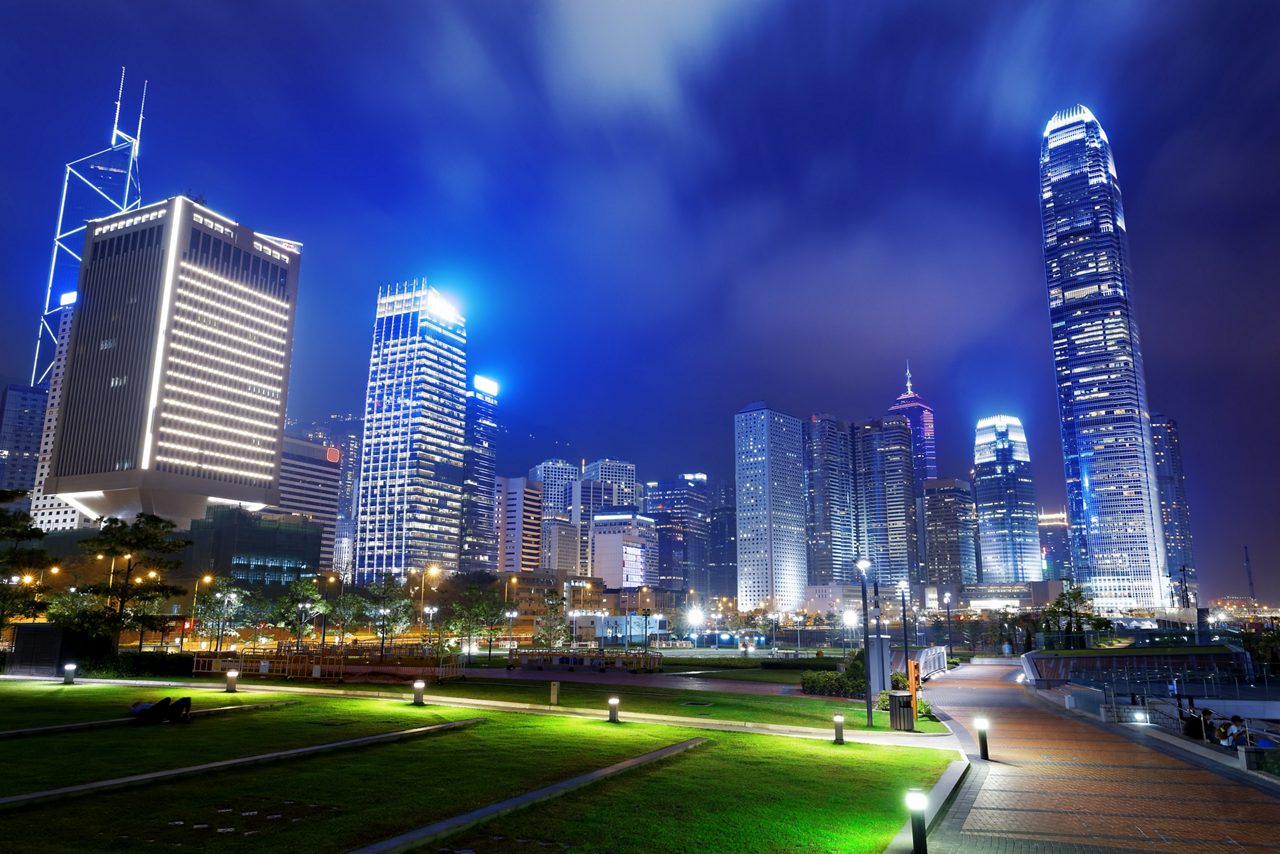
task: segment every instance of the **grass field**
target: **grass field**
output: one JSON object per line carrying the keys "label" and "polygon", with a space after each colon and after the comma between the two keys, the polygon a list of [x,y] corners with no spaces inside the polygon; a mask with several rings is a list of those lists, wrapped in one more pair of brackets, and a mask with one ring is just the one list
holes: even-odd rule
{"label": "grass field", "polygon": [[[955,754],[927,749],[832,745],[821,741],[521,714],[415,707],[388,701],[302,697],[298,704],[271,711],[238,713],[177,725],[43,736],[0,742],[9,791],[25,791],[138,771],[140,762],[163,768],[461,717],[486,717],[480,725],[418,739],[215,773],[0,812],[0,839],[5,852],[112,850],[280,850],[342,851],[694,736],[711,738],[703,747],[589,789],[493,822],[474,833],[485,844],[476,850],[537,850],[511,837],[557,841],[581,851],[703,851],[880,850],[904,819],[901,796],[907,787],[930,784]],[[39,696],[42,708],[75,701],[81,713],[131,702],[140,692],[127,686],[94,686],[93,700],[72,699],[68,689],[43,683],[0,683],[0,709]]]}

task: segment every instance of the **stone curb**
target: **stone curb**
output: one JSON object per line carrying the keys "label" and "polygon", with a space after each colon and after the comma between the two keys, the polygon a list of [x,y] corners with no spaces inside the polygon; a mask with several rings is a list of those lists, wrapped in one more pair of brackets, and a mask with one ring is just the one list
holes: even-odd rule
{"label": "stone curb", "polygon": [[[119,718],[93,721],[80,722],[12,730],[0,731],[0,739],[14,738],[100,728],[135,723],[137,718],[131,716]],[[189,715],[193,718],[240,711],[256,710],[296,704],[299,700],[282,700],[259,703],[219,707],[207,709],[192,710]]]}
{"label": "stone curb", "polygon": [[[969,771],[971,765],[967,758],[950,763],[928,794],[928,806],[926,812],[926,831],[931,830],[945,812],[957,790]],[[911,822],[909,817],[885,850],[886,854],[898,854],[914,851]]]}
{"label": "stone curb", "polygon": [[428,825],[356,850],[353,854],[387,854],[411,849],[456,833],[491,819],[502,816],[539,802],[558,797],[574,790],[703,744],[708,740],[700,737],[681,742],[593,771],[447,819]]}
{"label": "stone curb", "polygon": [[471,718],[333,742],[184,767],[140,774],[55,789],[0,798],[0,809],[51,799],[88,794],[135,785],[162,781],[185,776],[229,769],[247,765],[293,758],[339,749],[392,742],[482,722],[484,718]]}

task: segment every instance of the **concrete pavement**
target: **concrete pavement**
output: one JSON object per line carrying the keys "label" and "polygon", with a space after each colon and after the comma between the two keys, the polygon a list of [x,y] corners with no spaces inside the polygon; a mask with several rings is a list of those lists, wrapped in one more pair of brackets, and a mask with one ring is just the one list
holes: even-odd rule
{"label": "concrete pavement", "polygon": [[[929,682],[924,694],[935,709],[947,717],[974,765],[947,812],[930,835],[931,851],[1063,852],[1184,851],[1211,852],[1280,851],[1280,798],[1224,773],[1164,753],[1034,699],[1016,679],[1017,666],[967,665]],[[983,716],[990,721],[990,763],[979,760],[974,720]]]}

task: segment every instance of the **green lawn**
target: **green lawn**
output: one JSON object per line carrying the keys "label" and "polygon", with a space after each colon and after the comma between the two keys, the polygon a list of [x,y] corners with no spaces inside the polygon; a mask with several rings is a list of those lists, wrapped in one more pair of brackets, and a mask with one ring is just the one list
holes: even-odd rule
{"label": "green lawn", "polygon": [[746,681],[793,685],[798,686],[801,682],[802,670],[768,669],[710,670],[700,671],[694,669],[686,672],[678,672],[673,675],[694,677],[704,679]]}
{"label": "green lawn", "polygon": [[[487,836],[517,827],[523,835],[562,840],[581,850],[640,851],[870,850],[881,848],[902,822],[901,793],[910,786],[929,785],[954,756],[948,751],[832,744],[810,740],[508,713],[413,707],[385,701],[305,697],[296,705],[273,711],[206,719],[189,725],[32,737],[4,745],[5,779],[26,781],[9,791],[27,790],[138,771],[140,761],[162,768],[438,720],[442,717],[483,716],[483,724],[423,738],[214,773],[192,778],[0,811],[0,839],[6,852],[65,852],[90,850],[343,851],[695,736],[711,737],[708,745],[589,790],[494,823]],[[0,708],[16,693],[12,684],[0,684]],[[641,816],[652,820],[619,822],[619,816]]]}
{"label": "green lawn", "polygon": [[[179,688],[128,687],[80,682],[73,686],[44,681],[23,682],[6,680],[0,684],[0,730],[8,730],[125,717],[133,703],[140,701],[152,702],[167,696],[175,699],[186,694]],[[266,702],[274,698],[256,694],[229,694],[201,691],[191,694],[195,708],[209,708]]]}

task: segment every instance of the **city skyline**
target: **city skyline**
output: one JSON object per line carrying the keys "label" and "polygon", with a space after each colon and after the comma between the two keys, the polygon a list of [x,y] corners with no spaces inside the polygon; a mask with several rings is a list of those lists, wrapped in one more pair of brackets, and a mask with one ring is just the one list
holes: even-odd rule
{"label": "city skyline", "polygon": [[[144,52],[145,27],[122,48],[87,50],[87,62],[100,64],[100,95],[84,64],[73,86],[61,87],[62,76],[50,69],[51,86],[88,101],[50,125],[55,137],[38,139],[38,153],[19,140],[7,140],[11,155],[25,165],[12,190],[28,209],[6,232],[15,236],[0,251],[8,291],[15,297],[12,332],[0,366],[9,379],[24,380],[30,357],[30,326],[39,309],[24,310],[22,301],[36,303],[55,202],[51,191],[62,163],[86,149],[104,121],[89,108],[97,103],[107,113],[119,64],[130,64],[130,74],[151,79],[141,192],[146,203],[189,189],[208,193],[215,209],[234,209],[252,222],[289,221],[292,235],[320,253],[300,288],[299,331],[290,416],[306,420],[337,412],[357,410],[362,384],[359,373],[367,368],[368,313],[377,284],[407,270],[423,270],[457,299],[475,331],[471,344],[479,370],[496,376],[504,385],[504,411],[510,410],[512,422],[547,426],[556,439],[568,437],[576,454],[590,458],[608,455],[634,461],[645,477],[666,477],[678,471],[700,470],[722,479],[730,470],[730,442],[724,420],[746,401],[762,397],[787,412],[832,412],[839,418],[861,418],[880,411],[879,403],[899,391],[902,359],[911,358],[916,380],[937,412],[940,476],[962,476],[967,427],[982,411],[1011,410],[1024,413],[1030,440],[1036,446],[1035,479],[1041,505],[1052,510],[1064,504],[1060,462],[1052,441],[1057,431],[1048,361],[1048,338],[1043,329],[1042,275],[1037,272],[1034,201],[1033,149],[1046,116],[1076,101],[1091,105],[1111,134],[1123,172],[1127,205],[1133,225],[1132,239],[1152,405],[1176,418],[1180,425],[1201,581],[1211,595],[1237,591],[1242,587],[1241,546],[1252,547],[1260,594],[1274,596],[1275,539],[1264,523],[1269,509],[1266,492],[1251,482],[1269,480],[1271,459],[1262,459],[1263,471],[1255,471],[1252,456],[1240,450],[1251,443],[1247,433],[1236,449],[1218,447],[1212,427],[1216,411],[1265,387],[1266,367],[1275,361],[1256,325],[1274,314],[1274,297],[1249,283],[1264,281],[1269,257],[1256,239],[1247,247],[1231,241],[1267,233],[1267,219],[1258,217],[1256,206],[1238,211],[1225,192],[1194,183],[1183,187],[1167,176],[1178,167],[1178,150],[1200,150],[1201,164],[1230,183],[1244,178],[1221,159],[1225,141],[1259,152],[1276,128],[1248,129],[1250,142],[1241,142],[1246,126],[1232,119],[1226,107],[1211,105],[1192,123],[1181,107],[1204,87],[1178,85],[1203,73],[1205,60],[1187,59],[1167,73],[1170,79],[1156,88],[1162,97],[1147,100],[1142,79],[1127,79],[1123,72],[1143,50],[1175,53],[1168,45],[1191,37],[1200,22],[1195,15],[1179,10],[1164,33],[1145,33],[1134,15],[1098,12],[1113,31],[1107,48],[1098,48],[1099,67],[1091,73],[1049,71],[1048,59],[1022,59],[1025,69],[1033,73],[1027,89],[996,107],[974,94],[963,100],[977,116],[970,124],[960,111],[946,111],[934,99],[922,102],[920,120],[942,119],[942,141],[952,153],[971,155],[975,170],[1007,157],[1017,167],[997,169],[996,190],[981,215],[993,218],[997,240],[988,250],[994,253],[1012,247],[1009,265],[1015,272],[996,276],[993,304],[1014,294],[1017,307],[975,324],[973,312],[957,315],[954,328],[939,319],[956,310],[956,299],[973,295],[966,285],[952,298],[920,283],[930,278],[930,262],[905,274],[903,288],[895,301],[873,294],[860,276],[852,289],[871,318],[890,318],[896,306],[909,307],[920,336],[905,338],[896,322],[861,324],[849,313],[847,325],[870,336],[845,336],[843,329],[819,321],[810,335],[794,312],[809,298],[829,295],[838,307],[849,306],[835,291],[835,272],[850,265],[828,263],[834,256],[827,250],[811,255],[798,251],[811,242],[830,242],[831,228],[815,226],[812,234],[780,241],[776,222],[753,223],[770,239],[761,242],[768,251],[753,260],[764,272],[722,299],[741,310],[712,312],[715,328],[708,328],[698,347],[676,342],[672,355],[683,359],[688,369],[677,373],[658,371],[659,382],[646,371],[625,392],[607,387],[604,365],[616,368],[622,352],[636,352],[634,342],[664,331],[689,333],[692,316],[681,311],[673,294],[661,286],[653,298],[632,306],[612,358],[581,365],[581,373],[572,384],[577,402],[562,392],[547,394],[550,380],[537,374],[563,355],[566,342],[549,341],[549,351],[525,364],[505,341],[519,325],[536,325],[543,316],[518,298],[507,307],[514,290],[546,280],[525,280],[512,271],[527,264],[498,263],[477,247],[490,236],[479,226],[496,213],[491,196],[475,210],[462,205],[459,227],[439,230],[426,248],[405,249],[401,224],[389,224],[389,215],[364,206],[354,212],[378,225],[363,250],[335,256],[323,216],[295,217],[300,205],[308,205],[336,221],[352,212],[343,202],[343,182],[336,182],[332,204],[321,204],[294,170],[315,165],[302,155],[296,163],[254,152],[252,168],[234,152],[206,161],[188,160],[177,150],[188,134],[203,134],[215,148],[224,140],[215,130],[198,122],[185,128],[192,115],[174,94],[190,87],[188,74],[164,53]],[[698,75],[714,77],[738,66],[748,48],[762,43],[772,15],[759,11],[723,14],[714,23],[733,24],[731,36],[713,35],[709,24],[686,35],[700,48],[713,47],[714,60],[695,73],[675,68],[676,48],[669,48],[672,66],[640,75],[639,93],[603,92],[603,106],[631,96],[641,100],[642,124],[662,126],[662,102],[655,102],[649,76],[666,77],[676,110],[706,110],[705,89]],[[813,225],[816,212],[825,211],[862,245],[874,238],[863,213],[841,206],[796,172],[796,160],[780,161],[777,174],[764,175],[750,183],[769,205],[759,215],[781,208],[802,214],[798,223]],[[725,137],[735,105],[727,104],[728,115],[707,112],[710,137],[730,144],[725,164],[697,163],[694,176],[673,176],[666,162],[652,165],[673,190],[694,190],[693,207],[705,191],[710,217],[751,233],[750,206],[711,204],[717,169],[741,170],[758,164],[744,158],[733,136]],[[951,216],[910,197],[933,175],[927,163],[906,157],[895,161],[907,180],[897,205],[874,180],[869,188],[870,208],[897,214],[891,221],[910,230],[944,234]],[[1205,307],[1207,328],[1224,328],[1228,310],[1242,325],[1231,336],[1250,343],[1230,347],[1207,336],[1200,345],[1207,358],[1189,361],[1180,351],[1194,329],[1183,316],[1194,298],[1195,283],[1210,271],[1212,277],[1241,283],[1217,305]],[[491,57],[496,44],[527,52],[528,46],[512,32],[482,18],[450,11],[420,21],[429,35],[451,26],[471,35],[473,69],[501,73]],[[821,140],[813,123],[799,126],[800,147],[805,157],[833,142],[849,141],[864,158],[885,152],[867,137],[866,129],[836,124],[829,140]],[[617,288],[598,288],[562,305],[570,325],[586,328],[591,314],[627,305],[616,301],[628,288],[624,277]],[[825,58],[829,65],[810,65],[799,58],[788,58],[787,72],[825,86],[844,79],[845,68],[838,59]],[[513,474],[546,457],[566,454],[561,448],[542,447],[522,460],[520,446],[504,447],[498,463],[500,474]],[[453,104],[459,132],[476,130],[474,117],[461,110],[474,79],[462,77],[456,91],[431,91],[429,98]],[[755,317],[768,316],[777,347],[760,348],[777,360],[768,362],[744,353],[741,340],[764,332],[746,310],[755,305]],[[1245,157],[1239,169],[1247,169],[1251,192],[1242,198],[1265,197],[1276,170],[1260,157]],[[1208,228],[1212,262],[1190,257],[1180,244],[1189,244],[1186,228],[1193,209],[1197,228]],[[762,283],[785,270],[800,292],[782,303],[770,301]],[[1217,222],[1203,223],[1200,211],[1213,210],[1223,224],[1246,212],[1257,220],[1244,234],[1224,237]],[[678,282],[704,280],[710,289],[727,280],[729,271],[692,271],[686,266],[677,269]],[[1037,34],[1060,19],[1050,12],[1028,12],[1015,17]],[[1261,62],[1255,46],[1263,40],[1254,37],[1235,50],[1234,69]],[[787,20],[787,29],[807,32],[831,21],[814,11]],[[886,13],[865,21],[889,38],[902,34],[901,21]],[[947,241],[933,250],[941,263],[979,260]],[[556,262],[540,275],[569,279],[569,247],[556,246]],[[989,23],[993,30],[960,29],[959,36],[976,44],[1010,34]],[[851,178],[838,160],[827,159],[833,188],[844,186]],[[611,218],[606,235],[615,244],[638,234]],[[527,255],[527,228],[517,221],[512,259]],[[351,115],[353,92],[340,89],[332,96],[340,114]],[[269,92],[283,81],[279,68],[256,68]],[[465,192],[467,168],[441,168],[446,178],[462,182],[452,192]],[[282,145],[281,125],[262,124],[266,145]],[[357,310],[334,311],[338,283]],[[1199,149],[1194,141],[1208,124],[1218,142]],[[574,20],[558,21],[547,39],[574,32]],[[16,40],[4,64],[31,59]],[[1236,96],[1234,112],[1260,94],[1247,88]],[[767,99],[768,86],[754,76],[748,82],[752,91]],[[641,236],[652,226],[644,209],[637,211]],[[639,408],[620,406],[624,394],[647,402]],[[732,244],[716,233],[710,244],[717,252]],[[609,114],[595,117],[606,130],[620,120]],[[681,202],[670,213],[678,223],[688,217]],[[514,183],[513,198],[533,189],[527,183]],[[556,140],[570,140],[562,128],[547,128]],[[368,269],[368,259],[385,254],[378,262],[389,269]],[[857,350],[845,349],[843,338],[858,337]],[[434,215],[428,214],[410,230],[419,233]],[[416,201],[384,201],[395,211]],[[951,178],[943,196],[952,197],[959,187]],[[638,155],[628,149],[622,156],[628,168]],[[672,385],[675,393],[665,400],[660,383]],[[1012,59],[991,75],[1018,68]],[[1135,44],[1127,53],[1117,46],[1123,38]],[[666,48],[670,32],[652,35]],[[444,156],[433,147],[429,158],[434,165]],[[693,302],[706,308],[705,288]],[[896,126],[908,137],[914,123]],[[779,316],[761,310],[765,305],[781,309]],[[1232,25],[1248,29],[1248,15]],[[876,103],[868,103],[869,115],[882,111]],[[38,60],[25,63],[35,70],[46,67]],[[1081,27],[1078,15],[1063,25]],[[934,304],[918,298],[924,293],[937,298]],[[1046,44],[1047,36],[1037,35],[1032,44]],[[575,200],[590,209],[591,198]],[[889,241],[885,253],[902,244]],[[615,281],[594,275],[590,281]],[[825,364],[842,366],[838,374]],[[292,119],[306,121],[305,111]],[[32,288],[14,285],[30,280]],[[820,367],[805,378],[807,368]],[[377,138],[378,124],[369,127]],[[221,31],[215,22],[213,38]]]}

